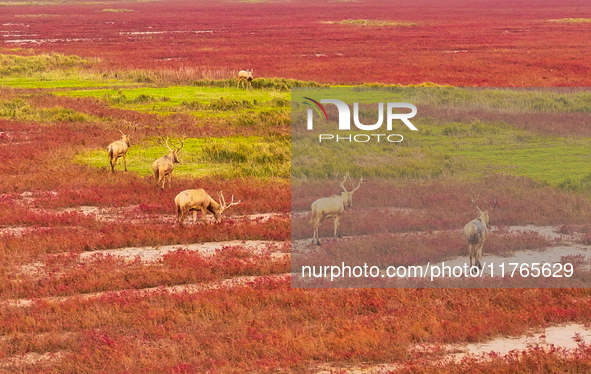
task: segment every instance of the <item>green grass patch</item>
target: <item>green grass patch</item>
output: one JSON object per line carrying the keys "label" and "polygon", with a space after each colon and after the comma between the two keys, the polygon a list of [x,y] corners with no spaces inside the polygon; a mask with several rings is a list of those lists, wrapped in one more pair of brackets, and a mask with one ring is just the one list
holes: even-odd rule
{"label": "green grass patch", "polygon": [[111,79],[104,79],[99,76],[94,76],[85,75],[81,76],[65,72],[60,73],[56,72],[50,73],[43,73],[37,74],[33,77],[12,77],[0,78],[0,86],[15,88],[36,89],[34,88],[51,89],[95,88],[98,87],[129,86],[134,84]]}
{"label": "green grass patch", "polygon": [[[294,135],[292,171],[294,177],[312,177],[325,178],[348,171],[357,175],[396,178],[436,178],[444,176],[452,176],[457,179],[470,180],[482,178],[494,173],[528,177],[556,187],[580,191],[589,189],[591,182],[588,166],[591,162],[591,155],[588,151],[591,146],[591,139],[542,136],[515,128],[503,122],[485,123],[478,121],[467,123],[449,121],[442,123],[431,118],[423,118],[413,121],[419,130],[418,132],[398,128],[396,132],[405,136],[401,143],[376,142],[362,143],[337,142],[332,141],[321,144],[309,135]],[[340,137],[358,134],[355,132],[341,132]]]}
{"label": "green grass patch", "polygon": [[394,21],[382,20],[377,20],[355,19],[346,19],[348,20],[336,21],[326,21],[321,23],[330,24],[355,25],[356,26],[375,26],[379,27],[388,26],[415,26],[417,23],[407,22]]}
{"label": "green grass patch", "polygon": [[543,112],[558,113],[562,112],[579,113],[591,113],[591,92],[575,90],[563,93],[552,89],[493,89],[441,87],[334,87],[329,90],[323,89],[317,89],[317,95],[314,89],[294,90],[292,100],[293,110],[301,109],[304,100],[302,96],[321,97],[326,99],[333,98],[347,102],[372,103],[383,102],[405,102],[429,105],[438,108],[469,110],[480,110],[503,113],[522,113]]}
{"label": "green grass patch", "polygon": [[[247,177],[268,178],[288,178],[290,173],[290,142],[289,137],[278,136],[274,137],[243,137],[238,136],[223,138],[187,138],[185,144],[179,155],[181,163],[175,166],[174,176],[189,177],[217,176],[227,178]],[[129,170],[144,176],[153,176],[152,165],[155,160],[169,153],[167,149],[159,143],[156,138],[150,138],[132,146],[128,153],[127,162]],[[75,162],[101,168],[109,168],[106,146],[104,150],[92,150],[78,155],[74,158]],[[123,163],[120,158],[117,164]]]}
{"label": "green grass patch", "polygon": [[24,99],[15,99],[10,101],[0,100],[0,118],[11,119],[15,119],[25,121],[33,121],[41,123],[54,122],[84,122],[98,120],[94,117],[71,109],[61,107],[45,108],[33,108]]}
{"label": "green grass patch", "polygon": [[0,54],[0,75],[6,76],[17,75],[23,75],[54,70],[78,68],[101,61],[97,59],[88,59],[73,55],[67,56],[59,54],[46,54],[27,56]]}
{"label": "green grass patch", "polygon": [[115,13],[132,12],[135,10],[129,9],[103,9],[102,12]]}
{"label": "green grass patch", "polygon": [[272,112],[282,117],[281,122],[289,121],[290,97],[289,92],[262,91],[255,90],[247,91],[235,88],[174,86],[170,87],[153,88],[147,87],[132,89],[107,89],[60,91],[54,94],[75,97],[95,97],[105,99],[112,107],[166,115],[182,112],[204,118],[213,117],[236,117],[235,125],[253,125],[244,119],[239,118],[247,113],[254,113],[252,119],[260,122],[261,113]]}
{"label": "green grass patch", "polygon": [[549,22],[564,23],[591,23],[591,18],[564,18],[562,19],[552,19],[548,20]]}

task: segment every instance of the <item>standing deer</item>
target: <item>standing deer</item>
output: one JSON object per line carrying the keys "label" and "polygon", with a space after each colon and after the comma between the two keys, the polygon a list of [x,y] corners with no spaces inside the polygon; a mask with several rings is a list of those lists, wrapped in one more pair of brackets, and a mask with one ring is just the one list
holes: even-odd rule
{"label": "standing deer", "polygon": [[174,150],[168,145],[169,139],[160,138],[160,143],[167,147],[170,153],[158,159],[153,163],[152,167],[153,169],[157,187],[162,183],[162,190],[164,189],[166,178],[168,175],[169,187],[171,187],[172,173],[174,169],[174,165],[180,162],[178,158],[178,152],[183,148],[186,137],[184,137],[181,141],[180,147],[175,146],[172,142],[170,144],[175,148]]}
{"label": "standing deer", "polygon": [[127,171],[126,160],[126,154],[131,145],[131,135],[133,135],[137,129],[137,127],[135,127],[133,132],[128,135],[124,134],[121,130],[117,128],[117,129],[122,135],[122,139],[112,142],[107,148],[108,155],[112,173],[114,173],[114,168],[116,164],[119,157],[123,157],[124,165],[124,170]]}
{"label": "standing deer", "polygon": [[224,211],[231,206],[239,204],[242,201],[234,202],[233,199],[233,195],[231,201],[228,205],[224,199],[222,190],[218,193],[221,204],[218,203],[212,198],[208,194],[204,189],[192,189],[183,191],[176,196],[174,201],[176,206],[179,225],[180,228],[189,211],[193,211],[193,222],[196,222],[197,218],[197,211],[201,210],[202,214],[203,224],[207,223],[206,215],[207,211],[211,212],[214,216],[216,222],[221,222],[221,216]]}
{"label": "standing deer", "polygon": [[498,205],[498,198],[495,196],[495,202],[492,207],[484,198],[483,201],[489,206],[488,210],[483,211],[476,205],[477,201],[472,199],[473,204],[479,212],[479,217],[471,221],[464,226],[464,233],[468,242],[470,263],[470,272],[472,273],[473,258],[478,269],[482,269],[481,261],[483,245],[488,234],[489,218],[489,213]]}
{"label": "standing deer", "polygon": [[[312,211],[312,216],[310,222],[313,226],[313,239],[312,243],[316,242],[319,247],[321,244],[318,235],[318,230],[323,221],[328,218],[334,218],[334,238],[341,237],[339,220],[341,215],[345,209],[352,206],[352,198],[353,194],[360,186],[363,181],[363,177],[360,178],[359,184],[355,187],[348,172],[341,183],[337,178],[338,183],[344,191],[339,195],[334,195],[330,197],[322,198],[318,199],[312,203],[311,207]],[[354,189],[348,192],[344,185],[344,184],[347,178],[349,178]]]}
{"label": "standing deer", "polygon": [[249,87],[253,87],[251,83],[253,79],[253,74],[252,76],[253,69],[249,70],[251,71],[245,70],[241,70],[238,74],[239,78],[238,87],[239,87],[244,84],[245,89]]}

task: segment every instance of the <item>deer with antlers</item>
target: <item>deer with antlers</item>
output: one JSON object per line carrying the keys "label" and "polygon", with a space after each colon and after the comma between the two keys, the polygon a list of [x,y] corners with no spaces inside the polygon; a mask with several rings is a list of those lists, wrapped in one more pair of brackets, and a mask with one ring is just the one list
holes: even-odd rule
{"label": "deer with antlers", "polygon": [[244,88],[252,88],[252,84],[251,83],[253,79],[253,69],[249,70],[241,70],[239,73],[238,87],[239,87],[244,84]]}
{"label": "deer with antlers", "polygon": [[127,171],[126,160],[126,154],[128,150],[131,146],[131,136],[137,131],[137,126],[135,126],[133,132],[127,135],[118,128],[116,128],[122,135],[122,139],[112,142],[107,148],[108,155],[112,173],[115,173],[114,168],[116,164],[119,157],[123,157],[124,166],[124,170]]}
{"label": "deer with antlers", "polygon": [[180,228],[189,211],[193,211],[193,222],[196,222],[197,218],[197,212],[199,209],[202,213],[203,224],[207,223],[206,215],[207,211],[212,213],[216,222],[221,222],[221,216],[224,211],[231,206],[239,204],[241,200],[234,202],[234,196],[232,195],[231,201],[228,205],[224,199],[222,190],[218,193],[220,203],[217,202],[212,198],[208,194],[204,189],[192,189],[183,191],[176,196],[174,201],[176,206],[179,225]]}
{"label": "deer with antlers", "polygon": [[470,272],[472,272],[473,257],[476,266],[480,269],[482,269],[481,261],[483,245],[488,234],[489,224],[489,213],[498,205],[498,197],[495,196],[495,202],[492,207],[486,200],[482,199],[490,209],[483,211],[477,206],[477,200],[472,199],[473,204],[479,212],[479,217],[471,221],[464,226],[464,234],[468,242],[470,263]]}
{"label": "deer with antlers", "polygon": [[158,159],[153,163],[152,167],[153,169],[157,187],[162,183],[162,189],[163,191],[166,181],[165,177],[168,177],[169,184],[169,188],[171,188],[172,173],[174,169],[175,164],[180,163],[178,156],[178,152],[183,148],[186,137],[184,137],[181,141],[180,147],[175,146],[171,141],[170,144],[176,149],[172,149],[169,145],[169,138],[160,138],[160,143],[166,147],[170,152],[170,153]]}
{"label": "deer with antlers", "polygon": [[[312,203],[311,207],[312,211],[312,216],[310,222],[313,226],[313,239],[312,243],[316,242],[319,247],[321,244],[318,235],[318,230],[323,221],[328,218],[334,218],[334,238],[341,237],[339,220],[341,215],[345,209],[352,206],[352,197],[354,192],[359,189],[360,185],[364,181],[362,176],[357,186],[355,187],[351,178],[347,172],[342,182],[339,180],[337,174],[337,182],[344,191],[339,195],[334,195],[330,197],[322,198],[318,199]],[[353,189],[349,192],[344,185],[347,178],[349,178]]]}

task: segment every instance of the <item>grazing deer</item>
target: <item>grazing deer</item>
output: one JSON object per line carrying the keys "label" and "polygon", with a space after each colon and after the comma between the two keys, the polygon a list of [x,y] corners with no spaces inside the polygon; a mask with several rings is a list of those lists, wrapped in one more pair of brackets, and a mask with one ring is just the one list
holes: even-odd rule
{"label": "grazing deer", "polygon": [[245,70],[243,70],[238,73],[239,78],[238,87],[239,87],[244,84],[245,89],[249,87],[253,88],[251,83],[253,79],[253,74],[252,76],[253,69],[249,70],[251,71]]}
{"label": "grazing deer", "polygon": [[197,211],[201,210],[202,214],[203,224],[207,223],[206,215],[207,211],[211,212],[214,216],[216,222],[221,222],[221,216],[224,211],[231,206],[239,204],[242,201],[234,202],[233,199],[233,195],[230,204],[226,204],[222,191],[218,192],[220,203],[222,204],[217,203],[213,198],[212,199],[204,189],[192,189],[183,191],[176,196],[174,201],[176,206],[179,225],[181,227],[184,220],[189,212],[193,210],[193,222],[196,222],[197,218]]}
{"label": "grazing deer", "polygon": [[170,151],[170,153],[158,159],[153,163],[152,167],[153,169],[157,187],[162,183],[162,190],[164,189],[166,178],[168,175],[169,187],[171,187],[172,173],[174,169],[175,164],[180,163],[178,156],[178,152],[183,148],[186,137],[184,137],[181,141],[180,147],[175,146],[172,142],[170,144],[175,148],[174,150],[168,145],[169,139],[160,138],[160,142]]}
{"label": "grazing deer", "polygon": [[121,130],[117,128],[117,129],[122,135],[122,139],[112,142],[107,148],[108,155],[112,173],[114,173],[114,168],[116,164],[119,157],[123,157],[124,165],[124,170],[127,171],[126,160],[126,154],[131,145],[131,135],[133,135],[137,129],[137,127],[135,127],[133,132],[128,135],[124,134]]}
{"label": "grazing deer", "polygon": [[478,269],[482,269],[481,261],[483,245],[488,234],[489,218],[489,213],[498,205],[498,198],[495,196],[495,202],[492,207],[484,198],[483,201],[489,206],[488,210],[483,211],[476,205],[477,201],[472,199],[473,204],[479,212],[479,217],[471,221],[464,226],[464,233],[468,242],[470,263],[470,272],[472,273],[473,258]]}
{"label": "grazing deer", "polygon": [[[318,235],[318,231],[319,227],[326,218],[334,218],[334,238],[341,237],[339,220],[341,215],[345,209],[352,206],[352,198],[353,194],[360,186],[363,181],[363,177],[362,176],[356,188],[347,172],[342,182],[339,181],[337,175],[337,181],[338,183],[344,191],[339,195],[334,195],[330,197],[322,198],[318,199],[312,203],[311,207],[312,211],[312,216],[310,222],[313,226],[313,239],[312,243],[316,242],[319,247],[321,244]],[[352,191],[347,191],[344,185],[347,178],[349,178],[353,187]]]}

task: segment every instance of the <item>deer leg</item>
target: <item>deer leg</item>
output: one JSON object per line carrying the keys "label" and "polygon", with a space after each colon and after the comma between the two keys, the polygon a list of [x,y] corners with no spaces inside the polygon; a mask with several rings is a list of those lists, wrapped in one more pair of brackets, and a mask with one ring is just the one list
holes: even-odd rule
{"label": "deer leg", "polygon": [[128,171],[126,163],[126,154],[123,155],[124,166],[124,170],[127,171]]}
{"label": "deer leg", "polygon": [[182,224],[186,216],[187,212],[186,213],[184,209],[179,208],[179,227],[182,227]]}
{"label": "deer leg", "polygon": [[111,158],[110,163],[112,173],[114,173],[114,167],[115,165],[112,159]]}
{"label": "deer leg", "polygon": [[195,223],[197,219],[197,211],[195,210],[193,210],[193,223]]}
{"label": "deer leg", "polygon": [[202,217],[204,225],[205,224],[207,224],[206,209],[207,208],[203,207],[201,209],[202,213]]}
{"label": "deer leg", "polygon": [[472,275],[472,271],[473,257],[472,245],[470,242],[469,244],[469,252],[470,272]]}
{"label": "deer leg", "polygon": [[160,175],[158,181],[158,187],[162,181],[162,185],[161,189],[164,190],[165,178],[167,176],[163,175]]}
{"label": "deer leg", "polygon": [[318,234],[319,229],[319,225],[317,222],[314,226],[313,242],[312,243],[316,242],[316,243],[319,247],[321,244],[319,240],[319,232]]}
{"label": "deer leg", "polygon": [[321,244],[319,240],[319,227],[322,223],[324,221],[325,217],[319,217],[314,225],[314,236],[313,243],[315,238],[316,242],[316,243],[319,247]]}
{"label": "deer leg", "polygon": [[475,255],[475,265],[481,270],[482,270],[482,266],[481,261],[482,253],[484,242],[484,240],[479,244]]}
{"label": "deer leg", "polygon": [[337,215],[334,219],[334,234],[333,236],[335,240],[337,238],[337,234],[340,238],[339,227],[339,218]]}

